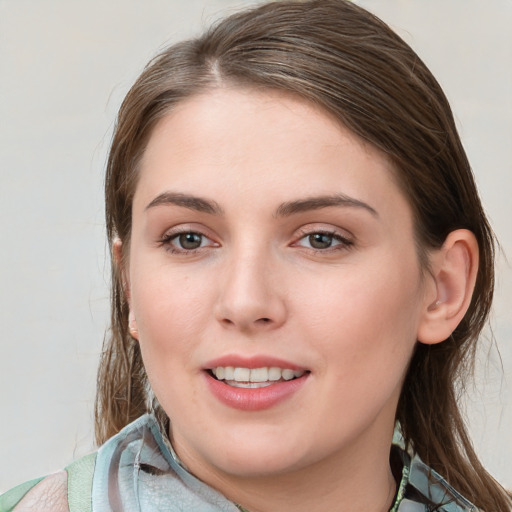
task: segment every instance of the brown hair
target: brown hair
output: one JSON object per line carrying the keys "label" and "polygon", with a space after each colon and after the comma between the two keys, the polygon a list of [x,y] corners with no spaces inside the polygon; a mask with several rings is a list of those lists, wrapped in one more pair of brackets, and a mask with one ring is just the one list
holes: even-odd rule
{"label": "brown hair", "polygon": [[[470,166],[459,138],[448,102],[436,80],[411,48],[379,19],[346,0],[320,0],[292,1],[285,0],[266,4],[226,18],[200,37],[171,46],[151,61],[127,95],[120,110],[108,162],[106,178],[106,222],[110,247],[117,236],[127,246],[130,240],[132,200],[137,182],[138,163],[155,124],[181,100],[225,83],[249,87],[278,89],[300,96],[339,119],[345,126],[388,156],[413,209],[415,218],[418,253],[424,266],[428,248],[440,248],[449,232],[464,227],[474,233],[479,244],[480,263],[474,295],[467,314],[448,340],[435,345],[417,344],[403,388],[396,415],[401,424],[405,439],[412,444],[419,456],[478,506],[490,512],[509,512],[511,502],[506,493],[483,468],[472,447],[458,405],[461,384],[472,368],[476,343],[488,315],[493,294],[494,238],[479,199]],[[128,334],[128,308],[119,271],[113,262],[111,329],[106,338],[99,371],[96,407],[96,436],[99,444],[146,411],[148,406],[147,380],[138,344]]]}

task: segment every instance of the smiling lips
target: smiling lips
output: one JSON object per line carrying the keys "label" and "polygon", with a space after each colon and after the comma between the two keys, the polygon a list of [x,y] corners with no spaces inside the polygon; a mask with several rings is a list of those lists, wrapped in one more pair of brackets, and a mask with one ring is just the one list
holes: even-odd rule
{"label": "smiling lips", "polygon": [[296,367],[292,364],[275,360],[267,360],[255,359],[243,361],[228,358],[210,365],[205,373],[208,387],[214,396],[222,403],[232,408],[247,411],[256,411],[270,408],[289,398],[298,391],[307,380],[310,374],[307,370]]}

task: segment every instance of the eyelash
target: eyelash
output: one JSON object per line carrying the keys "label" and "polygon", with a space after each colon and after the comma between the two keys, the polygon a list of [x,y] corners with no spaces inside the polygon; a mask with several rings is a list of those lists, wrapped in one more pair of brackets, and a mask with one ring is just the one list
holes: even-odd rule
{"label": "eyelash", "polygon": [[[323,254],[335,251],[346,250],[350,248],[354,245],[353,241],[346,237],[341,235],[333,230],[312,229],[314,230],[301,229],[300,236],[292,245],[306,248],[316,254]],[[215,247],[220,246],[213,242],[213,245],[207,246],[202,245],[205,240],[210,240],[209,237],[199,231],[184,228],[165,234],[159,242],[166,250],[173,254],[192,255],[204,248]],[[335,241],[339,243],[321,249],[309,246],[308,248],[298,242],[316,235],[321,235],[331,237],[331,243]],[[201,244],[198,248],[189,249],[174,246],[172,243],[182,235],[196,235],[201,237]]]}
{"label": "eyelash", "polygon": [[[181,248],[174,246],[172,242],[177,239],[182,235],[196,235],[202,238],[201,243],[202,244],[205,239],[210,240],[209,237],[199,231],[190,229],[183,228],[185,229],[179,229],[165,234],[159,242],[159,245],[163,246],[166,250],[173,254],[191,255],[194,254],[200,250],[205,248],[205,246],[201,245],[198,247],[193,249],[188,249],[181,247]],[[218,246],[218,244],[213,243],[213,246]]]}
{"label": "eyelash", "polygon": [[321,249],[316,248],[312,247],[306,247],[310,250],[317,254],[323,254],[335,251],[346,250],[350,249],[354,244],[353,240],[346,237],[333,230],[328,230],[316,229],[310,230],[305,229],[301,231],[301,235],[299,239],[292,245],[297,245],[301,247],[305,247],[299,244],[300,241],[308,238],[315,235],[322,235],[327,236],[332,238],[332,242],[333,241],[339,242],[336,245]]}

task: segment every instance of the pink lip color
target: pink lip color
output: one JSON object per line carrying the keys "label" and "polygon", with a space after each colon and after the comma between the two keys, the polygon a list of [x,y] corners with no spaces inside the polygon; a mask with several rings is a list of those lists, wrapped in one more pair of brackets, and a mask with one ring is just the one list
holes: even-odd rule
{"label": "pink lip color", "polygon": [[[270,408],[276,405],[290,397],[299,390],[306,381],[309,375],[307,371],[303,376],[289,381],[279,381],[267,386],[259,388],[236,388],[214,378],[209,372],[204,372],[207,385],[212,394],[222,403],[232,408],[247,411],[257,411]],[[284,369],[301,370],[305,369],[286,361],[271,357],[264,356],[246,357],[235,355],[227,355],[209,362],[205,367],[206,371],[218,367],[240,367],[249,368],[278,367]]]}
{"label": "pink lip color", "polygon": [[205,369],[210,369],[218,367],[239,367],[253,369],[253,368],[274,367],[278,367],[283,369],[300,370],[305,370],[305,369],[285,360],[263,355],[253,356],[249,357],[231,354],[210,361],[204,365]]}
{"label": "pink lip color", "polygon": [[207,372],[205,372],[205,377],[209,388],[212,393],[219,401],[228,406],[237,409],[245,411],[257,411],[270,408],[285,400],[298,391],[307,380],[309,373],[306,373],[301,377],[288,381],[280,381],[265,387],[259,388],[236,388],[216,379]]}

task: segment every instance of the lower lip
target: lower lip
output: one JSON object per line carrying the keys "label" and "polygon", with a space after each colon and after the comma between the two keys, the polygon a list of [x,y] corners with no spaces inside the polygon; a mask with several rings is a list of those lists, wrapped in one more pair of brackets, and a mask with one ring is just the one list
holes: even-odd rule
{"label": "lower lip", "polygon": [[205,372],[207,383],[210,390],[217,399],[224,404],[232,408],[247,411],[257,411],[270,408],[292,397],[305,383],[308,377],[309,373],[304,374],[303,376],[289,381],[278,382],[265,387],[257,388],[236,388],[216,379],[207,372]]}

